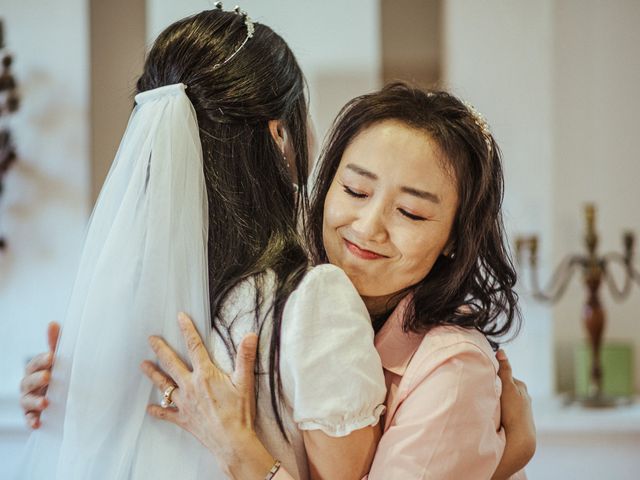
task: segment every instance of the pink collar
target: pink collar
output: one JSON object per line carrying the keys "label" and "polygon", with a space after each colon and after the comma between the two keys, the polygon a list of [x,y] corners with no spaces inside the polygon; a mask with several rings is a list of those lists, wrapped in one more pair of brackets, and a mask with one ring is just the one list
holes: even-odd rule
{"label": "pink collar", "polygon": [[404,375],[410,361],[423,340],[424,334],[409,333],[405,333],[402,328],[405,311],[410,302],[411,295],[407,295],[399,303],[375,338],[375,346],[381,358],[382,364],[384,369],[400,376]]}

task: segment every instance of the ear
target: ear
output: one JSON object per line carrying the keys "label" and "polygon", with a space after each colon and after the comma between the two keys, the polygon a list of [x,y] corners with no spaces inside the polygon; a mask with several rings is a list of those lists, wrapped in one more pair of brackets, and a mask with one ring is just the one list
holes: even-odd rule
{"label": "ear", "polygon": [[268,123],[269,130],[272,136],[283,156],[285,155],[285,148],[287,137],[286,130],[281,120],[269,120]]}
{"label": "ear", "polygon": [[286,163],[287,168],[292,181],[297,182],[297,171],[295,161],[295,155],[291,149],[291,145],[288,144],[288,137],[286,128],[281,120],[268,120],[268,127],[271,135],[281,153],[284,163]]}
{"label": "ear", "polygon": [[455,244],[454,240],[450,239],[447,243],[442,251],[442,255],[449,258],[453,258],[454,255],[455,257]]}

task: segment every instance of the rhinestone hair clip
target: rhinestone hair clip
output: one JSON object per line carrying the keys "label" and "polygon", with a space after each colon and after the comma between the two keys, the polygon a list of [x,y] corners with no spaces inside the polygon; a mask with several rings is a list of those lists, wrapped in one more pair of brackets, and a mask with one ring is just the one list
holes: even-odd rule
{"label": "rhinestone hair clip", "polygon": [[476,124],[480,129],[486,143],[489,155],[491,155],[492,151],[492,136],[488,124],[481,113],[472,105],[465,101],[464,104],[467,108],[473,117]]}
{"label": "rhinestone hair clip", "polygon": [[[233,59],[238,53],[246,44],[250,38],[252,38],[254,34],[255,28],[254,24],[252,20],[248,15],[246,11],[241,10],[239,6],[235,6],[234,11],[237,15],[242,15],[247,31],[246,37],[236,50],[227,58],[223,62],[215,64],[212,68],[217,69],[223,66]],[[220,0],[214,4],[215,8],[221,11],[223,10],[223,4]]]}

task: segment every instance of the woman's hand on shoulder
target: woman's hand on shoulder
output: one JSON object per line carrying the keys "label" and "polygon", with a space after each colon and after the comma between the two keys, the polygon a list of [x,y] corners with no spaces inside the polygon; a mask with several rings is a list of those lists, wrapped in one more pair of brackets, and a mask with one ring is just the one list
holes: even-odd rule
{"label": "woman's hand on shoulder", "polygon": [[31,359],[25,368],[25,373],[20,384],[20,404],[23,410],[27,424],[30,428],[35,429],[39,428],[41,424],[40,417],[42,412],[48,405],[48,400],[45,395],[48,389],[54,359],[54,355],[59,337],[60,325],[55,322],[51,322],[48,326],[47,335],[48,339],[49,351],[37,355]]}
{"label": "woman's hand on shoulder", "polygon": [[161,420],[170,422],[191,433],[216,456],[221,466],[232,479],[263,478],[275,462],[258,439],[253,427],[255,414],[254,368],[258,338],[255,334],[248,334],[238,347],[235,370],[232,375],[227,375],[212,362],[207,350],[190,318],[182,313],[179,317],[180,328],[187,346],[191,368],[181,360],[174,350],[161,337],[151,336],[150,345],[158,357],[160,367],[151,361],[143,361],[142,370],[153,382],[171,401],[170,406],[150,405],[147,410],[149,414]]}
{"label": "woman's hand on shoulder", "polygon": [[500,366],[498,373],[502,383],[501,408],[501,423],[506,433],[506,445],[502,460],[493,477],[494,480],[505,479],[522,469],[532,458],[536,449],[536,433],[531,400],[525,383],[513,377],[511,366],[504,350],[500,350],[495,354]]}

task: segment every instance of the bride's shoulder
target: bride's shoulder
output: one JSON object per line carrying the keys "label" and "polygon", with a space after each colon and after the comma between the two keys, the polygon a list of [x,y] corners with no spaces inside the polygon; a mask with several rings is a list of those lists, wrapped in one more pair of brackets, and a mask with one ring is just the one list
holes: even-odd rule
{"label": "bride's shoulder", "polygon": [[295,316],[299,317],[303,312],[306,316],[315,317],[320,315],[329,316],[337,319],[343,317],[355,316],[366,320],[366,324],[370,329],[370,319],[365,306],[356,289],[342,269],[330,264],[322,264],[309,269],[297,287],[287,300],[284,313],[285,317]]}
{"label": "bride's shoulder", "polygon": [[351,293],[357,294],[355,288],[343,270],[336,266],[331,264],[323,264],[310,267],[303,279],[297,287],[296,292],[311,289],[322,289],[326,291],[332,291],[336,290]]}

